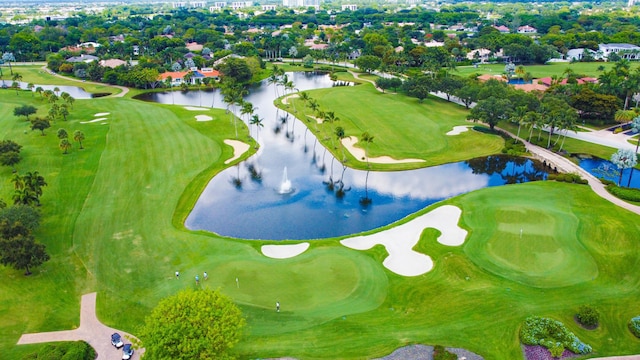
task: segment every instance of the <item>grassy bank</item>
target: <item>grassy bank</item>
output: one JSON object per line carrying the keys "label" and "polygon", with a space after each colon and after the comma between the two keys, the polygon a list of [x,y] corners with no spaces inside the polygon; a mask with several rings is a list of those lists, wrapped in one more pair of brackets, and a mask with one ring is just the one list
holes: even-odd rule
{"label": "grassy bank", "polygon": [[[18,172],[39,171],[49,183],[42,198],[43,223],[36,237],[45,244],[53,259],[35,270],[32,277],[2,266],[0,274],[0,355],[16,360],[40,345],[15,346],[21,333],[70,329],[78,326],[80,294],[98,291],[98,317],[106,324],[135,334],[139,324],[160,299],[195,284],[192,277],[207,270],[209,278],[202,286],[220,289],[240,305],[248,321],[247,331],[237,348],[239,359],[287,356],[308,359],[362,359],[387,355],[397,347],[413,343],[436,344],[466,348],[490,359],[518,359],[522,356],[517,337],[519,324],[529,315],[551,316],[560,320],[601,355],[640,353],[640,342],[626,330],[626,320],[640,313],[640,275],[631,270],[640,267],[637,216],[600,199],[586,186],[549,182],[488,188],[445,201],[463,209],[461,225],[470,232],[464,245],[450,248],[436,242],[437,231],[426,229],[415,249],[431,256],[435,264],[433,271],[417,277],[403,277],[390,272],[382,264],[387,252],[379,245],[368,251],[349,250],[335,239],[315,240],[304,254],[290,259],[267,259],[258,249],[266,241],[245,241],[185,230],[181,223],[206,181],[223,167],[233,151],[221,141],[235,137],[233,125],[222,110],[205,110],[214,120],[196,123],[193,112],[180,107],[113,98],[76,101],[68,121],[57,121],[44,137],[29,130],[27,122],[12,115],[16,104],[32,103],[44,114],[46,105],[37,98],[2,90],[0,100],[0,132],[25,147]],[[366,130],[376,137],[369,148],[371,156],[388,155],[398,158],[423,158],[431,165],[495,152],[503,146],[501,138],[469,132],[456,136],[443,135],[455,125],[467,125],[464,109],[432,98],[421,104],[414,99],[376,92],[371,85],[310,91],[325,110],[334,110],[341,120],[331,125],[318,125],[318,132],[332,145],[334,126],[343,126],[348,135],[359,136]],[[601,327],[589,332],[572,323],[576,308],[591,303],[602,313]],[[85,150],[74,147],[67,156],[61,153],[55,131],[61,127],[86,133]],[[1,197],[8,201],[12,195],[11,168],[0,167]],[[100,122],[80,124],[108,111],[104,125]],[[250,142],[246,127],[241,128],[239,140]],[[274,312],[275,301],[281,302],[281,313]],[[302,113],[304,105],[296,100],[296,109]],[[178,281],[173,275],[176,270],[183,274]]]}

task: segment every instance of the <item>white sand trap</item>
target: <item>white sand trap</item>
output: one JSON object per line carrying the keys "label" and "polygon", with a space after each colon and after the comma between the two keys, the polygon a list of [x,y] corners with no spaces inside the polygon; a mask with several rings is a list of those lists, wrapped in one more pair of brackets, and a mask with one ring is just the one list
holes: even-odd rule
{"label": "white sand trap", "polygon": [[463,132],[469,131],[468,130],[470,126],[454,126],[452,130],[446,133],[446,135],[451,136],[453,136],[461,134]]}
{"label": "white sand trap", "polygon": [[291,99],[297,98],[300,96],[297,94],[292,94],[288,96],[287,96],[282,99],[282,103],[284,104],[288,104],[288,100]]}
{"label": "white sand trap", "polygon": [[347,247],[358,250],[367,250],[378,244],[383,245],[390,255],[383,261],[383,265],[393,272],[405,276],[418,276],[430,271],[433,267],[433,262],[430,257],[412,250],[419,240],[424,228],[434,228],[442,232],[437,240],[440,244],[451,246],[458,246],[464,243],[467,234],[466,230],[462,229],[457,225],[462,212],[458,207],[450,205],[444,205],[406,223],[393,228],[369,235],[353,237],[342,240],[341,244]]}
{"label": "white sand trap", "polygon": [[84,124],[97,122],[103,121],[108,119],[106,118],[98,118],[93,120],[80,122],[82,124]]}
{"label": "white sand trap", "polygon": [[282,259],[294,257],[301,254],[307,250],[310,245],[308,242],[301,243],[292,245],[265,245],[261,247],[261,250],[264,255],[271,258]]}
{"label": "white sand trap", "polygon": [[[354,145],[358,142],[358,138],[354,136],[342,138],[342,144],[357,160],[362,161],[367,161],[365,150],[360,148],[356,148]],[[395,159],[388,156],[380,156],[382,157],[368,158],[369,163],[390,164],[399,163],[426,162],[422,159]]]}
{"label": "white sand trap", "polygon": [[101,113],[97,113],[93,115],[96,117],[101,117],[106,116],[111,114],[108,112],[103,112]]}
{"label": "white sand trap", "polygon": [[183,107],[187,110],[192,111],[207,111],[211,110],[208,108],[196,107],[188,106]]}
{"label": "white sand trap", "polygon": [[234,151],[233,153],[233,157],[225,161],[224,164],[228,164],[239,158],[242,154],[249,150],[250,146],[251,145],[235,140],[226,139],[225,138],[224,143],[232,147]]}
{"label": "white sand trap", "polygon": [[323,119],[316,117],[308,115],[306,116],[308,117],[315,120],[318,124],[322,124],[323,123]]}
{"label": "white sand trap", "polygon": [[195,117],[197,122],[210,121],[214,119],[210,116],[206,115],[196,115]]}

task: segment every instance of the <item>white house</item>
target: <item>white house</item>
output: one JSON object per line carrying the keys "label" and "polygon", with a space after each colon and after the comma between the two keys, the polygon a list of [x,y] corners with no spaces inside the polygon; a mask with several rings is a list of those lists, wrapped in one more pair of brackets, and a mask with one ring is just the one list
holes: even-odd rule
{"label": "white house", "polygon": [[524,34],[537,33],[537,29],[528,25],[524,25],[526,26],[522,26],[518,27],[517,32],[517,33],[522,34]]}
{"label": "white house", "polygon": [[599,50],[602,54],[604,58],[608,59],[611,53],[616,53],[621,59],[634,60],[640,60],[640,47],[634,45],[623,43],[613,43],[611,44],[599,44]]}
{"label": "white house", "polygon": [[575,48],[577,49],[572,49],[568,50],[566,55],[566,59],[572,61],[580,61],[583,59],[585,51],[587,51],[594,59],[598,60],[602,60],[603,58],[603,54],[590,49],[580,48]]}
{"label": "white house", "polygon": [[356,11],[358,8],[358,6],[354,4],[344,4],[346,5],[341,5],[342,12],[347,10],[352,11]]}

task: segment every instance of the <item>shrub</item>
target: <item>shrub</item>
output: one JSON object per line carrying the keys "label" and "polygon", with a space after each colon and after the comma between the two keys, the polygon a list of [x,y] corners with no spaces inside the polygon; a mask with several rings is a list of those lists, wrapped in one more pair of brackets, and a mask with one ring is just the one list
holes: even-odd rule
{"label": "shrub", "polygon": [[446,350],[443,346],[437,344],[434,348],[433,355],[433,359],[436,360],[454,360],[458,359],[457,355],[454,354]]}
{"label": "shrub", "polygon": [[624,200],[635,202],[640,202],[640,189],[621,187],[614,184],[610,184],[605,187],[608,192],[617,197]]}
{"label": "shrub", "polygon": [[588,305],[584,305],[579,308],[576,317],[579,322],[583,325],[589,327],[596,327],[599,322],[599,314],[596,309]]}
{"label": "shrub", "polygon": [[52,359],[61,360],[94,360],[97,355],[94,349],[89,344],[84,341],[77,341],[73,342],[63,342],[47,345],[37,352],[26,355],[21,359],[26,360]]}
{"label": "shrub", "polygon": [[640,338],[640,316],[636,316],[629,321],[628,326],[633,335],[639,338]]}
{"label": "shrub", "polygon": [[579,174],[571,173],[559,173],[561,174],[552,175],[554,174],[549,174],[547,178],[549,180],[554,180],[560,182],[574,183],[581,184],[588,184],[588,181],[586,179],[582,179]]}
{"label": "shrub", "polygon": [[553,354],[559,353],[561,355],[565,348],[577,354],[586,354],[592,351],[591,346],[582,342],[559,321],[547,318],[539,317],[528,317],[520,330],[520,341],[526,345],[540,345],[548,349]]}
{"label": "shrub", "polygon": [[623,131],[623,128],[622,127],[618,127],[616,128],[615,128],[613,132],[615,133],[613,134],[617,134]]}

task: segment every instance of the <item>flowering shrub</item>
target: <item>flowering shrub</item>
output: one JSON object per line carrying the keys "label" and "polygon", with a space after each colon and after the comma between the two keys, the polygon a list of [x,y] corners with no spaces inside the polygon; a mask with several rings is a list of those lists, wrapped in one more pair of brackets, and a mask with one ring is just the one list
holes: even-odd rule
{"label": "flowering shrub", "polygon": [[[591,346],[582,342],[559,321],[547,318],[539,317],[530,317],[526,319],[524,324],[520,330],[520,340],[526,345],[541,345],[548,349],[554,357],[561,357],[565,348],[576,354],[586,354],[592,351]],[[638,323],[640,326],[640,317],[638,317]]]}
{"label": "flowering shrub", "polygon": [[598,325],[599,319],[599,314],[595,308],[585,305],[580,307],[576,315],[577,319],[582,325],[590,327],[594,327]]}
{"label": "flowering shrub", "polygon": [[640,316],[636,316],[630,320],[628,325],[629,329],[636,337],[640,338]]}

